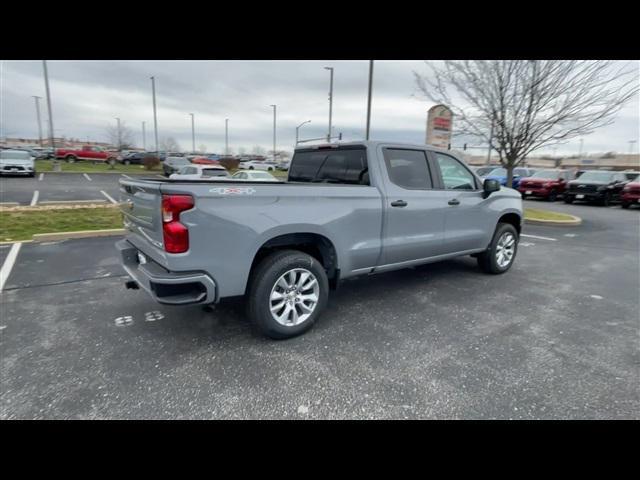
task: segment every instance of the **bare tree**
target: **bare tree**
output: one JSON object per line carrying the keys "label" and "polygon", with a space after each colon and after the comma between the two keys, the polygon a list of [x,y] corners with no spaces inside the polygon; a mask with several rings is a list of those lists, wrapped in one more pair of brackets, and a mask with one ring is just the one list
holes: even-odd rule
{"label": "bare tree", "polygon": [[254,145],[252,149],[252,153],[256,155],[264,155],[265,153],[265,149],[262,147],[258,145]]}
{"label": "bare tree", "polygon": [[119,132],[117,125],[108,125],[105,129],[106,135],[109,143],[114,146],[119,150],[128,149],[135,146],[135,136],[134,132],[131,128],[126,126],[125,122],[121,120]]}
{"label": "bare tree", "polygon": [[496,61],[445,61],[443,67],[436,67],[428,63],[434,75],[426,76],[413,71],[417,88],[431,101],[447,105],[454,113],[454,125],[458,134],[473,136],[483,141],[498,153],[501,163],[508,171],[507,186],[512,184],[513,168],[529,155],[540,148],[563,143],[573,138],[588,134],[601,127],[612,123],[617,112],[639,92],[638,72],[610,61],[501,60]]}
{"label": "bare tree", "polygon": [[241,155],[245,155],[246,153],[246,148],[244,147],[239,147],[238,150],[238,154]]}
{"label": "bare tree", "polygon": [[168,152],[180,152],[180,147],[177,141],[172,137],[165,137],[160,140],[159,147],[161,151]]}

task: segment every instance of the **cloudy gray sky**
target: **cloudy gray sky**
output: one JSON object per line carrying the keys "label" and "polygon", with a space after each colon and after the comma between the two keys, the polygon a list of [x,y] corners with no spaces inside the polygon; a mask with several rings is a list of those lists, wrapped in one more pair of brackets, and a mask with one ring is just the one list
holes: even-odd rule
{"label": "cloudy gray sky", "polygon": [[[189,112],[195,113],[196,146],[206,145],[208,151],[222,152],[224,148],[224,119],[229,118],[229,144],[237,152],[240,146],[249,151],[256,145],[270,150],[272,143],[272,104],[277,104],[277,148],[291,150],[295,142],[295,127],[303,121],[312,120],[300,130],[302,138],[319,137],[327,133],[329,73],[323,66],[335,67],[333,117],[334,133],[342,132],[345,140],[363,139],[365,131],[368,71],[368,61],[49,61],[48,65],[56,136],[62,135],[95,141],[107,141],[105,128],[119,117],[136,132],[136,143],[142,144],[141,122],[147,121],[147,147],[153,146],[153,118],[150,75],[156,77],[159,137],[175,137],[183,149],[191,149],[191,122]],[[425,134],[426,112],[432,103],[417,98],[412,71],[428,72],[423,61],[377,61],[375,65],[371,136],[375,139],[423,143]],[[37,125],[33,95],[46,96],[41,61],[0,61],[0,136],[37,138]],[[629,140],[638,140],[640,128],[640,107],[637,99],[619,112],[614,124],[584,137],[584,152],[629,151]],[[578,139],[557,148],[557,153],[578,153]],[[46,106],[44,97],[41,104],[44,119]],[[640,68],[640,62],[631,62],[633,68]]]}

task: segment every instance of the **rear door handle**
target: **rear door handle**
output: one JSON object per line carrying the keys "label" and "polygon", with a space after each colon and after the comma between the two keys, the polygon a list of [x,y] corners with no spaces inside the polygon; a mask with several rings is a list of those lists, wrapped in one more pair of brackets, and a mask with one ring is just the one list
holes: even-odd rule
{"label": "rear door handle", "polygon": [[404,207],[408,205],[407,201],[399,200],[391,203],[391,206],[394,207]]}
{"label": "rear door handle", "polygon": [[448,202],[449,205],[459,205],[460,203],[460,201],[456,199],[453,199]]}

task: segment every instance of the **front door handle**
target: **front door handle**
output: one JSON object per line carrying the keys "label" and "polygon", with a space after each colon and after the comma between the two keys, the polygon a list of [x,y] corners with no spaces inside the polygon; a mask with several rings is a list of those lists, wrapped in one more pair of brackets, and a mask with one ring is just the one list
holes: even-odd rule
{"label": "front door handle", "polygon": [[405,201],[401,200],[398,200],[391,203],[392,208],[393,207],[404,207],[408,205],[409,204]]}
{"label": "front door handle", "polygon": [[456,199],[453,199],[448,202],[449,205],[459,205],[460,203],[460,201]]}

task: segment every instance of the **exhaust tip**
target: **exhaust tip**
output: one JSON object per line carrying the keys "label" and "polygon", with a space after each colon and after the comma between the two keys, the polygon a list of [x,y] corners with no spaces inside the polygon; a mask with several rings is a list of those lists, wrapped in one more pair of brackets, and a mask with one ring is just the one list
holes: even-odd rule
{"label": "exhaust tip", "polygon": [[130,280],[125,282],[125,287],[128,289],[138,289],[140,288],[137,282],[133,280]]}

